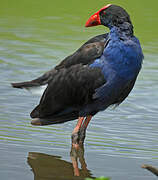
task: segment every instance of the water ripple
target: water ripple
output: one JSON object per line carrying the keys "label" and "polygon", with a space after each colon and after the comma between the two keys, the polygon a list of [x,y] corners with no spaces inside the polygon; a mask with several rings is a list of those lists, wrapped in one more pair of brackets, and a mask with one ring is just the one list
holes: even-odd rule
{"label": "water ripple", "polygon": [[[76,122],[69,122],[64,124],[45,127],[32,127],[30,124],[29,114],[33,108],[39,101],[40,96],[34,97],[26,92],[11,88],[10,83],[14,81],[19,81],[28,80],[38,76],[53,67],[65,56],[72,51],[72,47],[77,47],[84,39],[81,40],[72,33],[70,39],[70,34],[61,37],[58,35],[64,33],[61,28],[61,24],[56,24],[57,27],[52,28],[51,21],[49,20],[58,20],[60,17],[47,17],[38,21],[35,19],[25,21],[27,25],[16,25],[9,20],[8,21],[9,27],[4,25],[7,19],[1,19],[1,27],[0,31],[1,35],[0,46],[0,76],[1,74],[0,91],[1,94],[0,99],[0,144],[14,144],[17,146],[22,146],[44,148],[48,149],[55,148],[60,149],[65,148],[69,149],[71,138],[71,134]],[[157,134],[158,124],[157,117],[158,95],[158,87],[157,78],[158,68],[157,55],[154,48],[148,51],[148,45],[144,46],[145,58],[142,70],[134,89],[126,101],[117,108],[113,110],[112,108],[100,113],[94,117],[87,131],[86,145],[90,151],[96,151],[102,154],[124,157],[149,158],[158,159],[158,141]],[[71,26],[64,24],[66,30],[72,28],[75,32],[78,27],[73,25]],[[39,23],[44,23],[42,27],[39,30]],[[152,50],[155,54],[150,54]],[[60,29],[60,32],[59,32],[55,29]]]}

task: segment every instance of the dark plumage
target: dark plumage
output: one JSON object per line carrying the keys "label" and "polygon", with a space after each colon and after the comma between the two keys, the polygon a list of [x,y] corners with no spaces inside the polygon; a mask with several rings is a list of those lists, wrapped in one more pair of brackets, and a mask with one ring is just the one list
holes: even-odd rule
{"label": "dark plumage", "polygon": [[61,69],[70,67],[77,64],[83,64],[81,65],[91,64],[94,60],[102,55],[104,49],[105,43],[106,45],[107,35],[109,34],[103,34],[92,38],[89,40],[79,48],[76,52],[71,55],[67,57],[58,65],[54,68],[47,72],[43,75],[38,78],[31,81],[22,82],[18,83],[12,83],[12,86],[15,88],[25,88],[39,86],[43,85],[48,84],[60,70]]}
{"label": "dark plumage", "polygon": [[[104,110],[109,106],[114,104],[118,105],[128,96],[134,85],[142,63],[143,55],[139,41],[133,34],[133,26],[127,12],[121,7],[114,5],[107,5],[91,16],[86,23],[86,27],[100,25],[106,26],[110,29],[109,33],[100,35],[93,38],[88,41],[83,45],[73,54],[64,59],[62,62],[53,69],[49,71],[42,76],[32,81],[19,83],[13,83],[12,86],[18,88],[28,88],[48,84],[46,89],[43,94],[39,104],[31,113],[31,117],[36,119],[31,122],[35,125],[41,125],[61,123],[79,118],[78,123],[73,132],[72,143],[77,144],[84,141],[86,127],[93,115],[100,111]],[[87,117],[84,123],[83,124],[84,117]]]}
{"label": "dark plumage", "polygon": [[[79,110],[83,108],[83,106],[88,105],[86,104],[91,104],[93,101],[92,97],[95,92],[95,90],[105,83],[105,81],[104,77],[99,68],[91,68],[88,66],[83,66],[80,64],[76,64],[78,65],[74,65],[69,68],[64,68],[59,71],[50,82],[43,95],[40,102],[40,105],[33,110],[31,114],[32,119],[37,117],[42,119],[43,118],[47,119],[48,118],[50,119],[54,117],[66,114],[70,112],[73,113],[77,111],[78,113],[75,119],[78,118],[79,112]],[[50,123],[54,123],[54,121],[50,121]]]}

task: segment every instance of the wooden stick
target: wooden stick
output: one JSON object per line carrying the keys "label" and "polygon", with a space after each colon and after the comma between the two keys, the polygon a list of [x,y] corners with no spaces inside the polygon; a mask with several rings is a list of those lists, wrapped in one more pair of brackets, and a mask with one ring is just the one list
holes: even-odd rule
{"label": "wooden stick", "polygon": [[148,170],[157,176],[158,176],[158,168],[156,168],[150,165],[144,164],[143,163],[142,168],[143,168]]}

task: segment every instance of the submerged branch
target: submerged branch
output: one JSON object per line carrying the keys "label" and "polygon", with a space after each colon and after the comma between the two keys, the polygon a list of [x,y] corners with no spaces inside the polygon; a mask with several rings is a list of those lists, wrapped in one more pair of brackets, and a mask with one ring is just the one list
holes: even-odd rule
{"label": "submerged branch", "polygon": [[157,176],[158,176],[158,168],[156,168],[150,165],[144,164],[143,163],[142,168],[143,168],[148,170]]}

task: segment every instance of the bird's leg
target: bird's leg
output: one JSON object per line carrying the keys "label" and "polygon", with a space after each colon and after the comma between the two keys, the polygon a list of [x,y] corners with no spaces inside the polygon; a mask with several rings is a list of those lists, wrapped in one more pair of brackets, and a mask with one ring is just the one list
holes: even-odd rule
{"label": "bird's leg", "polygon": [[75,148],[80,148],[78,146],[80,145],[78,144],[83,144],[84,142],[85,137],[86,133],[86,130],[89,123],[92,118],[92,117],[91,115],[87,116],[84,122],[83,123],[84,117],[79,117],[77,124],[73,131],[72,136],[72,146],[77,147]]}
{"label": "bird's leg", "polygon": [[84,141],[86,134],[86,130],[89,123],[92,118],[92,116],[90,115],[88,116],[87,116],[84,122],[79,130],[79,144],[83,144],[84,142]]}
{"label": "bird's leg", "polygon": [[74,146],[75,147],[76,145],[76,149],[78,147],[79,143],[79,131],[82,125],[82,123],[84,119],[84,117],[79,117],[77,124],[72,133],[72,137],[71,135],[72,141],[72,146]]}

